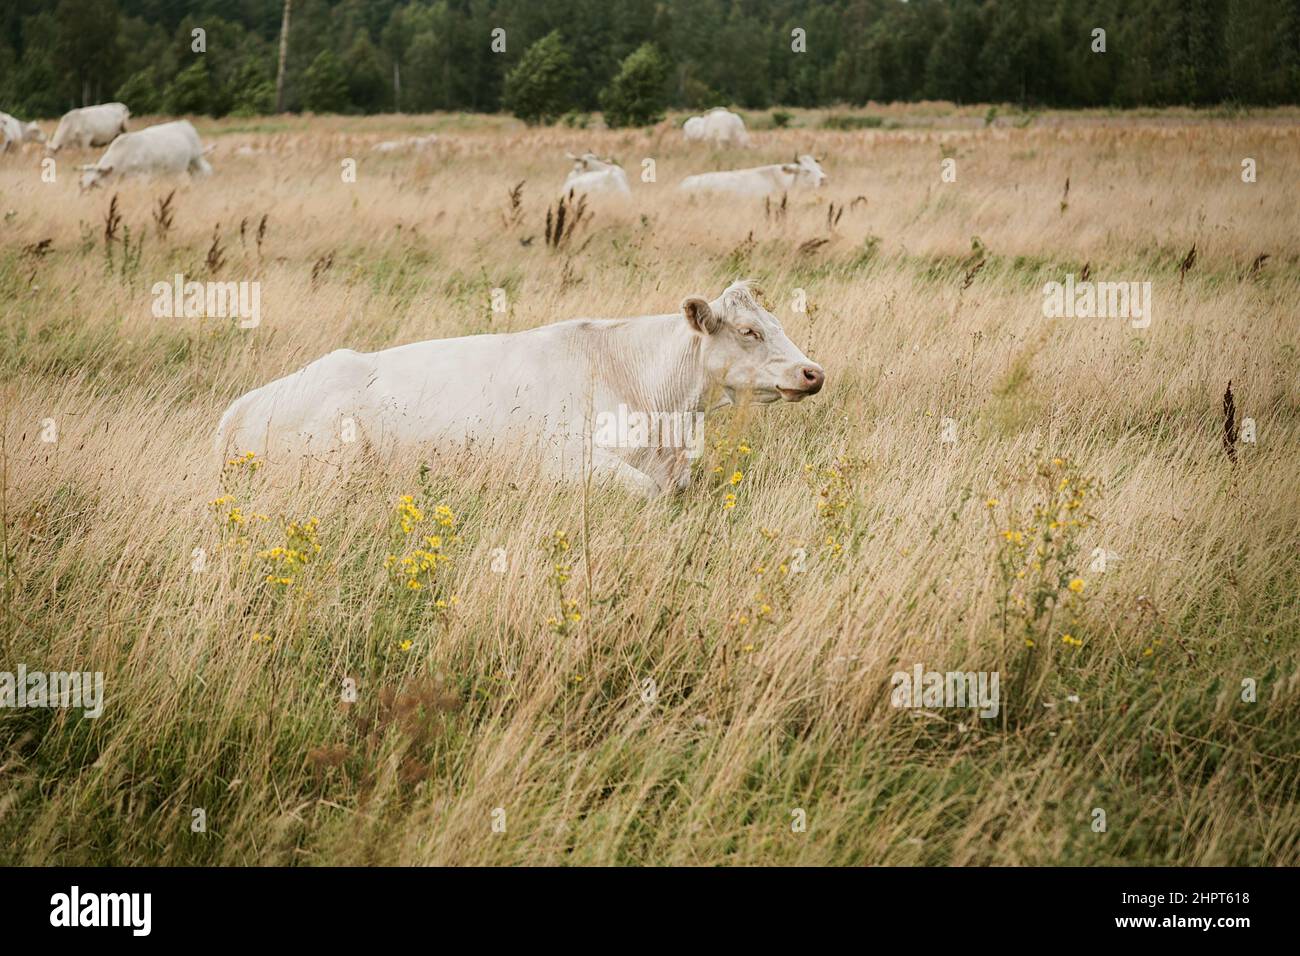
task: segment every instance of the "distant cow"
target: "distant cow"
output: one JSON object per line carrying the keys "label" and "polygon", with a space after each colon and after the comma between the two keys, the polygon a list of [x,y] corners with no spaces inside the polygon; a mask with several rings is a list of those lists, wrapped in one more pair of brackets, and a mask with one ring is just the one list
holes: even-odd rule
{"label": "distant cow", "polygon": [[826,182],[827,177],[814,156],[806,154],[798,157],[797,162],[757,167],[746,169],[699,174],[686,177],[677,188],[688,191],[719,192],[751,196],[764,195],[801,188],[819,188]]}
{"label": "distant cow", "polygon": [[205,150],[195,128],[186,120],[179,120],[145,128],[139,131],[124,134],[115,139],[96,164],[80,167],[82,172],[81,189],[92,188],[110,176],[141,174],[176,174],[187,171],[192,174],[207,175],[213,171],[204,156],[211,148]]}
{"label": "distant cow", "polygon": [[371,147],[372,151],[386,153],[409,149],[422,151],[436,143],[439,137],[435,134],[431,133],[425,136],[415,137],[407,137],[401,140],[392,140],[380,142]]}
{"label": "distant cow", "polygon": [[130,115],[128,108],[124,104],[115,102],[71,110],[62,117],[54,134],[46,146],[51,153],[66,147],[81,149],[110,144],[117,136],[127,132],[126,122]]}
{"label": "distant cow", "polygon": [[486,334],[413,343],[369,354],[341,349],[237,399],[224,414],[217,429],[216,450],[221,456],[252,451],[273,462],[339,453],[347,440],[382,456],[404,448],[463,457],[467,449],[533,461],[538,455],[544,474],[579,481],[587,474],[612,479],[649,497],[688,485],[691,460],[703,439],[703,414],[736,401],[797,402],[821,390],[825,373],[796,347],[746,282],[735,282],[711,302],[688,296],[677,313],[631,318],[566,321],[514,334]]}
{"label": "distant cow", "polygon": [[44,133],[36,123],[30,122],[25,124],[8,114],[0,111],[0,152],[5,152],[24,143],[33,142],[37,143],[44,142],[45,138]]}
{"label": "distant cow", "polygon": [[703,115],[689,118],[683,126],[683,130],[686,140],[711,142],[720,146],[750,147],[750,140],[741,117],[719,106]]}
{"label": "distant cow", "polygon": [[568,194],[571,189],[576,193],[611,193],[621,195],[631,195],[627,178],[623,169],[611,159],[601,159],[589,152],[579,157],[567,153],[568,158],[574,160],[574,164],[561,189],[561,194]]}

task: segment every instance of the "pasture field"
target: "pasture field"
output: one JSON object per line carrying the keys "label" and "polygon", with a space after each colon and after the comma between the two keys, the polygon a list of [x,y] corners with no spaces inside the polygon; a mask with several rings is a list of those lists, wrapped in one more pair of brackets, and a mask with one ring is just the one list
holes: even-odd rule
{"label": "pasture field", "polygon": [[[79,195],[73,166],[98,154],[60,156],[56,182],[42,182],[38,151],[0,156],[0,388],[3,404],[3,592],[0,598],[0,670],[103,672],[103,716],[50,708],[0,708],[0,861],[15,864],[1300,864],[1300,498],[1297,494],[1300,112],[1065,114],[985,119],[987,108],[931,106],[883,109],[880,128],[836,130],[797,110],[791,129],[754,128],[748,152],[686,145],[670,122],[645,131],[530,129],[501,117],[444,116],[193,121],[215,151],[208,181],[129,181]],[[646,502],[610,485],[554,485],[517,466],[474,459],[365,461],[335,479],[255,460],[220,466],[210,447],[218,417],[232,399],[329,351],[535,326],[572,317],[662,314],[752,276],[796,344],[827,369],[827,388],[805,403],[718,412],[688,491]],[[797,151],[821,156],[828,186],[782,200],[680,199],[672,186],[689,173],[786,160]],[[152,285],[185,279],[261,282],[261,322],[154,317]],[[1044,318],[1045,283],[1091,279],[1152,283],[1150,325],[1119,318]],[[631,201],[592,198],[556,244],[544,235],[572,151],[615,156],[633,182]],[[894,706],[894,674],[916,668],[999,675],[997,716],[960,708]],[[424,152],[371,153],[374,142],[435,129],[441,139]],[[1230,380],[1239,435],[1226,449],[1223,401]]]}

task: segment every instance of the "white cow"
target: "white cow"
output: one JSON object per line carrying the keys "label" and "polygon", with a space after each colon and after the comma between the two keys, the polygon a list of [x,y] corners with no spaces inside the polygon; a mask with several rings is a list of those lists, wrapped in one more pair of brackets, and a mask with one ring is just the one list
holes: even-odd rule
{"label": "white cow", "polygon": [[333,455],[344,450],[343,441],[388,457],[403,448],[460,458],[467,450],[539,463],[543,474],[577,481],[589,472],[650,496],[689,484],[691,459],[701,448],[703,413],[740,400],[797,402],[821,390],[825,373],[792,343],[775,317],[761,305],[749,283],[735,282],[712,302],[689,296],[677,313],[621,319],[577,319],[511,334],[487,334],[414,343],[373,353],[337,350],[236,400],[223,415],[216,435],[216,450],[222,457],[252,451],[273,463]]}
{"label": "white cow", "polygon": [[416,137],[410,137],[400,140],[392,140],[380,142],[371,147],[372,151],[385,153],[408,149],[422,151],[435,144],[438,140],[437,134],[430,134],[426,136]]}
{"label": "white cow", "polygon": [[115,139],[96,164],[79,167],[82,172],[81,186],[82,190],[94,187],[109,176],[135,174],[177,174],[188,170],[191,174],[208,175],[213,171],[204,155],[214,147],[204,148],[195,128],[186,120],[179,120],[148,127],[139,131],[124,134]]}
{"label": "white cow", "polygon": [[745,169],[698,174],[684,178],[677,188],[688,191],[719,192],[750,196],[766,195],[798,188],[818,188],[825,184],[828,178],[813,155],[799,155],[797,163],[778,164]]}
{"label": "white cow", "polygon": [[579,157],[566,153],[569,159],[573,160],[574,164],[561,189],[561,195],[567,195],[571,189],[576,193],[611,193],[627,196],[631,195],[625,171],[611,159],[600,159],[594,154],[588,152]]}
{"label": "white cow", "polygon": [[62,117],[54,134],[47,145],[49,152],[56,152],[65,146],[80,149],[105,145],[127,131],[126,122],[130,115],[128,108],[124,104],[115,102],[71,110]]}
{"label": "white cow", "polygon": [[742,118],[722,107],[717,107],[703,115],[689,118],[683,126],[685,140],[711,142],[719,146],[732,146],[746,148],[750,146],[750,140]]}
{"label": "white cow", "polygon": [[45,138],[44,133],[36,123],[30,122],[25,124],[9,114],[0,112],[0,152],[7,152],[12,148],[28,142],[44,142]]}

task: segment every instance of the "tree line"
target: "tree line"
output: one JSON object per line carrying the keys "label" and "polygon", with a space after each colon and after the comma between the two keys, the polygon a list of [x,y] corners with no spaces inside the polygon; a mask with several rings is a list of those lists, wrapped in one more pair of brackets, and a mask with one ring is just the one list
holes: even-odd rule
{"label": "tree line", "polygon": [[[701,108],[725,103],[748,109],[930,99],[1043,107],[1282,104],[1300,101],[1300,0],[412,0],[57,0],[5,0],[0,8],[0,108],[25,118],[56,116],[77,105],[120,99],[135,113],[264,114],[281,110],[349,113],[510,110],[538,122],[603,108],[626,122],[648,121],[664,106]],[[286,5],[289,13],[282,85],[276,90]]]}

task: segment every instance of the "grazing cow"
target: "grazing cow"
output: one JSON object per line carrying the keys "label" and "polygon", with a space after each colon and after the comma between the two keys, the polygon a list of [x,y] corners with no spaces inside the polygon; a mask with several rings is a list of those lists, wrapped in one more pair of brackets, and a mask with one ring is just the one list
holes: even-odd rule
{"label": "grazing cow", "polygon": [[109,144],[118,136],[127,132],[126,122],[130,115],[128,108],[124,104],[115,102],[71,110],[63,116],[46,148],[52,153],[66,147],[81,149]]}
{"label": "grazing cow", "polygon": [[625,171],[611,159],[602,160],[592,153],[588,152],[579,157],[567,152],[568,158],[574,160],[574,165],[561,188],[561,194],[566,195],[572,190],[576,193],[611,193],[627,196],[631,195]]}
{"label": "grazing cow", "polygon": [[23,128],[21,123],[14,117],[6,113],[0,112],[0,152],[7,152],[15,146],[21,144],[23,137]]}
{"label": "grazing cow", "polygon": [[717,107],[703,115],[689,118],[682,127],[686,141],[698,141],[711,142],[719,146],[732,146],[746,148],[750,146],[750,140],[741,117],[721,107]]}
{"label": "grazing cow", "polygon": [[45,141],[44,133],[36,123],[30,122],[25,124],[8,114],[0,111],[0,153],[7,152],[14,147],[28,142],[40,143]]}
{"label": "grazing cow", "polygon": [[797,162],[757,167],[746,169],[699,174],[686,177],[679,185],[679,189],[690,191],[719,192],[750,196],[766,195],[798,188],[819,188],[826,182],[827,177],[815,158],[806,154],[798,157]]}
{"label": "grazing cow", "polygon": [[691,459],[699,451],[703,413],[738,401],[797,402],[821,390],[825,373],[795,346],[746,281],[733,283],[712,302],[688,296],[677,313],[621,319],[571,320],[512,334],[486,334],[413,343],[370,354],[341,349],[237,399],[224,414],[217,429],[216,450],[220,455],[251,451],[274,462],[342,452],[345,440],[385,457],[405,448],[458,457],[467,449],[533,462],[539,455],[542,474],[578,481],[586,474],[612,479],[649,497],[688,485]]}
{"label": "grazing cow", "polygon": [[177,174],[188,170],[191,174],[208,175],[213,171],[204,155],[214,147],[204,148],[194,127],[185,119],[148,127],[140,131],[124,134],[115,139],[96,164],[79,167],[82,172],[81,186],[82,190],[94,187],[109,176],[135,174]]}

